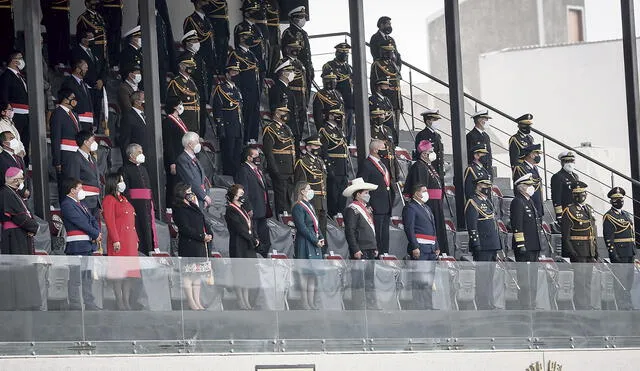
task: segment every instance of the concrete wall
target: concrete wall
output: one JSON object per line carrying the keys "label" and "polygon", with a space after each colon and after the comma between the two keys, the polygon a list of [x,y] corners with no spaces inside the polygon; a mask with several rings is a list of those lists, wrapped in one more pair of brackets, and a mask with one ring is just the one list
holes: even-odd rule
{"label": "concrete wall", "polygon": [[338,370],[361,371],[381,371],[396,370],[411,371],[434,370],[468,370],[479,371],[502,370],[523,370],[539,361],[545,371],[549,362],[555,362],[562,366],[562,370],[605,370],[610,371],[637,370],[637,361],[640,356],[640,351],[636,349],[618,350],[591,350],[543,351],[450,351],[383,354],[379,353],[343,354],[290,354],[202,355],[130,356],[111,357],[105,356],[8,358],[0,359],[0,370],[34,370],[32,371],[90,369],[94,371],[124,370],[188,370],[253,371],[258,366],[272,365],[265,370],[280,370],[288,369],[282,366],[308,365],[303,370],[330,371]]}
{"label": "concrete wall", "polygon": [[[499,50],[510,47],[515,47],[539,44],[538,23],[538,0],[468,0],[460,3],[460,28],[462,48],[463,76],[466,91],[476,95],[480,88],[478,60],[479,55],[487,52]],[[546,43],[552,43],[567,42],[567,26],[566,5],[573,5],[584,6],[584,0],[542,0]],[[447,80],[446,38],[444,24],[444,14],[439,14],[433,19],[427,22],[430,65],[432,73],[441,78]]]}

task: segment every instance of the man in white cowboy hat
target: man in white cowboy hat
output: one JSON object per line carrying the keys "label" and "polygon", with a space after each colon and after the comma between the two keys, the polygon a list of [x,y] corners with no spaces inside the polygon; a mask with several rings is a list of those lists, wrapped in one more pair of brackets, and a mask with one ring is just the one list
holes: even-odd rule
{"label": "man in white cowboy hat", "polygon": [[378,255],[378,251],[372,210],[368,204],[371,196],[368,191],[375,190],[379,187],[374,184],[365,182],[362,178],[355,178],[352,182],[342,193],[343,196],[352,198],[351,202],[344,210],[345,233],[351,257],[354,259],[375,259]]}

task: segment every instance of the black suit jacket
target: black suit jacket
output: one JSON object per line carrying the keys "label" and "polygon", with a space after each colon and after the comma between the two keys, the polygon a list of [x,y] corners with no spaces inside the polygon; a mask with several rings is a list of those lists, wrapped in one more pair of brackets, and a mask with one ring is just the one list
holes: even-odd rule
{"label": "black suit jacket", "polygon": [[364,181],[370,183],[378,185],[377,189],[370,192],[371,198],[369,204],[373,209],[374,214],[391,214],[395,193],[391,183],[389,187],[386,186],[383,174],[379,171],[370,158],[365,158],[365,160],[359,165],[357,177],[362,177]]}
{"label": "black suit jacket", "polygon": [[257,244],[257,240],[255,230],[255,223],[252,223],[252,228],[250,229],[245,218],[238,210],[231,206],[227,206],[225,215],[225,219],[230,236],[229,241],[229,253],[232,258],[256,258],[256,252],[255,248]]}
{"label": "black suit jacket", "polygon": [[491,141],[489,135],[485,132],[482,133],[474,127],[473,129],[466,134],[467,152],[467,157],[468,163],[473,163],[473,153],[471,149],[476,145],[481,144],[485,144],[486,148],[489,153],[486,155],[488,158],[486,163],[486,167],[490,174],[492,171],[492,158]]}
{"label": "black suit jacket", "polygon": [[7,68],[0,76],[0,100],[10,103],[16,103],[28,105],[28,94],[24,83],[15,73]]}
{"label": "black suit jacket", "polygon": [[[93,165],[89,160],[84,157],[80,151],[77,151],[69,158],[68,165],[63,167],[63,176],[75,178],[81,180],[84,186],[90,186],[100,188],[99,175],[97,164],[94,158]],[[84,201],[83,201],[88,208],[92,209],[100,206],[99,197],[97,196],[87,196]]]}
{"label": "black suit jacket", "polygon": [[91,96],[90,87],[83,80],[82,84],[78,83],[74,76],[72,75],[65,77],[60,88],[67,88],[74,92],[77,100],[77,105],[73,110],[79,115],[88,112],[94,113],[93,104]]}
{"label": "black suit jacket", "polygon": [[[378,31],[374,34],[373,34],[370,40],[370,48],[371,54],[374,59],[375,60],[380,58],[380,46],[386,44],[387,44],[388,40],[385,40],[384,36]],[[402,60],[400,54],[397,49],[395,41],[390,35],[387,35],[387,39],[389,39],[393,45],[395,49],[394,53],[395,55],[395,60],[396,64],[400,69]]]}
{"label": "black suit jacket", "polygon": [[200,208],[192,204],[188,205],[182,203],[173,207],[173,220],[178,228],[178,252],[180,257],[207,257],[208,253],[208,249],[204,240],[205,234],[212,234],[205,220],[204,214]]}
{"label": "black suit jacket", "polygon": [[97,80],[104,80],[107,74],[107,64],[103,56],[99,55],[93,54],[93,58],[87,54],[87,52],[79,45],[75,45],[72,50],[72,60],[76,61],[81,59],[86,61],[88,65],[88,70],[86,75],[84,79],[87,84],[92,87],[95,87]]}
{"label": "black suit jacket", "polygon": [[245,205],[247,210],[253,210],[253,219],[265,218],[267,210],[267,202],[265,199],[266,187],[264,174],[260,171],[262,175],[262,182],[256,174],[246,162],[243,162],[240,166],[235,177],[236,183],[244,185],[245,197],[248,201]]}
{"label": "black suit jacket", "polygon": [[132,109],[124,113],[121,124],[121,147],[123,154],[129,144],[134,143],[140,144],[145,152],[150,152],[150,147],[151,129],[134,109]]}
{"label": "black suit jacket", "polygon": [[359,251],[368,250],[377,250],[377,243],[375,233],[363,215],[348,206],[344,209],[345,235],[351,256],[352,256]]}

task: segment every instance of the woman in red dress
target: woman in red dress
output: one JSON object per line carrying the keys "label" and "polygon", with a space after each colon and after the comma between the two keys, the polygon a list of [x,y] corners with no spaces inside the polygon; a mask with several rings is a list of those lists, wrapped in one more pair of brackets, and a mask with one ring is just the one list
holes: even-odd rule
{"label": "woman in red dress", "polygon": [[103,214],[107,230],[107,252],[108,256],[124,257],[110,259],[106,276],[113,282],[114,292],[119,310],[131,310],[129,301],[133,280],[141,277],[138,260],[138,237],[135,226],[135,212],[133,207],[122,193],[126,187],[121,175],[112,173],[106,176],[105,195],[103,202]]}

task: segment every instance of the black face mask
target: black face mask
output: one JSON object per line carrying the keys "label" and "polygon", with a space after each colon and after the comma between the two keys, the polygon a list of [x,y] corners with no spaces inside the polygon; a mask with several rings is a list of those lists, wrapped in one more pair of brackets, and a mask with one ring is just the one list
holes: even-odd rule
{"label": "black face mask", "polygon": [[379,150],[378,152],[378,156],[381,158],[386,158],[388,155],[388,150],[384,149],[383,150]]}
{"label": "black face mask", "polygon": [[338,126],[342,126],[343,124],[343,120],[344,120],[343,116],[336,116],[338,117],[334,117],[334,120]]}
{"label": "black face mask", "polygon": [[479,162],[484,166],[482,167],[488,168],[489,160],[488,155],[487,157],[486,155],[479,158]]}
{"label": "black face mask", "polygon": [[290,51],[290,55],[296,57],[299,55],[300,50],[298,49],[293,49]]}
{"label": "black face mask", "polygon": [[393,52],[386,51],[381,54],[381,55],[383,59],[392,59],[393,55]]}
{"label": "black face mask", "polygon": [[540,163],[541,159],[541,156],[540,155],[536,155],[533,159],[536,164]]}
{"label": "black face mask", "polygon": [[318,149],[311,149],[310,152],[312,155],[318,157],[320,154],[320,150]]}
{"label": "black face mask", "polygon": [[285,123],[289,121],[289,115],[287,114],[280,116],[280,120]]}
{"label": "black face mask", "polygon": [[336,59],[341,62],[345,62],[348,61],[349,54],[347,53],[337,53],[336,55]]}
{"label": "black face mask", "polygon": [[480,188],[480,193],[488,197],[490,196],[491,192],[491,188],[482,188],[481,190]]}
{"label": "black face mask", "polygon": [[330,90],[334,90],[336,88],[337,84],[336,80],[329,80],[324,83],[323,84],[325,88],[326,89]]}
{"label": "black face mask", "polygon": [[380,117],[374,117],[376,118],[372,118],[371,120],[374,125],[380,125],[384,122],[384,118]]}
{"label": "black face mask", "polygon": [[191,75],[193,71],[193,68],[186,68],[185,71],[187,74]]}
{"label": "black face mask", "polygon": [[622,209],[622,208],[624,204],[624,200],[621,198],[616,198],[611,201],[611,203],[614,208],[619,210]]}
{"label": "black face mask", "polygon": [[522,133],[526,134],[529,134],[531,131],[530,127],[527,125],[521,125],[520,127],[519,125],[519,129]]}
{"label": "black face mask", "polygon": [[382,28],[382,32],[387,35],[391,34],[393,29],[392,30],[392,26],[386,26]]}
{"label": "black face mask", "polygon": [[581,204],[585,202],[587,197],[586,193],[579,193],[573,195],[573,199],[576,203]]}
{"label": "black face mask", "polygon": [[257,166],[259,166],[261,164],[261,160],[259,156],[252,158],[252,163]]}
{"label": "black face mask", "polygon": [[244,195],[240,197],[239,197],[238,201],[243,204],[246,202],[246,199]]}

